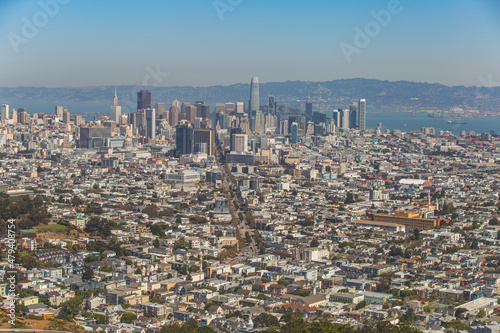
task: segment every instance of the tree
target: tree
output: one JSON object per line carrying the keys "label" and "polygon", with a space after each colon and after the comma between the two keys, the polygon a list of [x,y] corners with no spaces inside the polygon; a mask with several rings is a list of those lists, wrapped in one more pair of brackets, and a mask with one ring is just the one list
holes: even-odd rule
{"label": "tree", "polygon": [[259,315],[253,320],[255,329],[256,328],[263,327],[279,327],[279,320],[274,316],[268,313],[264,312]]}
{"label": "tree", "polygon": [[310,247],[318,247],[320,243],[319,242],[315,237],[311,242],[310,245]]}
{"label": "tree", "polygon": [[159,248],[160,247],[160,243],[158,239],[155,239],[153,242],[153,246],[156,248]]}
{"label": "tree", "polygon": [[62,319],[68,321],[74,318],[78,313],[80,308],[83,303],[83,299],[84,300],[82,296],[75,296],[75,297],[61,304],[57,318]]}
{"label": "tree", "polygon": [[209,326],[201,326],[197,328],[196,327],[195,333],[217,333],[217,331],[211,327]]}
{"label": "tree", "polygon": [[175,251],[178,249],[184,249],[186,250],[190,248],[189,242],[184,239],[184,236],[176,241],[175,242],[172,250]]}
{"label": "tree", "polygon": [[484,318],[486,315],[486,313],[484,309],[482,309],[478,312],[477,317],[480,318]]}
{"label": "tree", "polygon": [[87,268],[82,275],[82,280],[87,281],[91,281],[93,279],[94,275],[94,271],[91,267],[87,267]]}
{"label": "tree", "polygon": [[346,195],[346,199],[344,200],[344,204],[350,204],[355,202],[354,195],[350,192],[349,191]]}
{"label": "tree", "polygon": [[498,225],[499,223],[499,219],[496,217],[493,218],[489,220],[489,225]]}
{"label": "tree", "polygon": [[21,257],[20,261],[20,265],[26,268],[26,269],[30,269],[40,267],[40,262],[30,255],[25,255]]}
{"label": "tree", "polygon": [[446,327],[449,328],[454,328],[457,330],[468,330],[468,326],[460,320],[454,319],[448,323]]}
{"label": "tree", "polygon": [[260,293],[259,293],[256,298],[262,300],[267,300],[268,296],[264,295],[266,294]]}
{"label": "tree", "polygon": [[123,314],[120,320],[123,323],[130,323],[135,320],[137,319],[137,315],[131,312],[128,312]]}

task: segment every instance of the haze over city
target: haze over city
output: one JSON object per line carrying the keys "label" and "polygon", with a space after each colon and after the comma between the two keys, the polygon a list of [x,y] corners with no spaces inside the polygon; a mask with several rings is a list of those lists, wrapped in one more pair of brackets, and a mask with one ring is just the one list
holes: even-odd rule
{"label": "haze over city", "polygon": [[483,78],[491,85],[500,86],[500,67],[498,57],[500,50],[500,3],[496,1],[377,1],[265,1],[261,0],[171,1],[70,1],[66,0],[20,1],[9,0],[0,2],[0,57],[3,65],[0,69],[0,86],[14,87],[19,86],[67,87],[129,84],[142,85],[148,75],[154,78],[151,72],[160,73],[150,84],[162,86],[195,86],[226,85],[248,81],[248,77],[259,76],[262,82],[275,82],[291,80],[325,81],[346,78],[370,78],[386,80],[402,80],[472,86],[485,85]]}

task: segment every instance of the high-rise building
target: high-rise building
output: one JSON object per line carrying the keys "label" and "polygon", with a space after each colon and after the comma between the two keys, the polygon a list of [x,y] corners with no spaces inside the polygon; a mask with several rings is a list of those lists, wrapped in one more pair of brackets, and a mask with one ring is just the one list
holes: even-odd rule
{"label": "high-rise building", "polygon": [[292,144],[296,144],[298,141],[298,124],[295,122],[294,121],[291,125],[291,134],[292,132],[291,142]]}
{"label": "high-rise building", "polygon": [[9,117],[9,105],[5,104],[4,103],[1,107],[1,111],[0,120],[2,121],[6,121]]}
{"label": "high-rise building", "polygon": [[161,119],[165,119],[168,123],[169,115],[169,114],[167,110],[166,111],[166,107],[165,103],[156,103],[155,105],[156,115],[157,117],[161,117]]}
{"label": "high-rise building", "polygon": [[230,114],[234,112],[235,110],[235,104],[231,102],[227,102],[226,104],[225,102],[225,108],[224,112],[227,114]]}
{"label": "high-rise building", "polygon": [[203,118],[209,118],[210,110],[210,106],[205,104],[204,104],[197,106],[197,116]]}
{"label": "high-rise building", "polygon": [[147,90],[140,90],[137,94],[137,110],[144,109],[151,109],[151,92],[150,92]]}
{"label": "high-rise building", "polygon": [[364,99],[360,99],[359,102],[359,109],[358,107],[359,113],[359,130],[362,131],[366,129],[366,100]]}
{"label": "high-rise building", "polygon": [[205,153],[208,155],[213,156],[215,153],[215,133],[214,129],[208,128],[195,128],[193,131],[193,141],[195,152]]}
{"label": "high-rise building", "polygon": [[62,116],[63,114],[63,106],[55,106],[55,115],[58,116]]}
{"label": "high-rise building", "polygon": [[349,123],[350,121],[350,128],[354,128],[358,127],[357,118],[357,107],[356,103],[355,103],[350,106],[350,112],[349,114],[350,118]]}
{"label": "high-rise building", "polygon": [[192,124],[196,123],[195,122],[195,119],[197,115],[197,107],[194,105],[189,105],[185,107],[186,119],[187,120]]}
{"label": "high-rise building", "polygon": [[82,123],[82,118],[83,120],[82,116],[78,115],[75,115],[74,118],[74,125],[77,126],[81,125]]}
{"label": "high-rise building", "polygon": [[341,112],[341,127],[344,129],[349,129],[350,127],[350,110],[348,109],[342,109]]}
{"label": "high-rise building", "polygon": [[27,113],[27,110],[23,108],[19,108],[18,111],[18,123],[24,124],[28,124],[29,122],[29,117]]}
{"label": "high-rise building", "polygon": [[70,122],[70,114],[66,107],[63,113],[63,123],[65,124],[69,124]]}
{"label": "high-rise building", "polygon": [[243,114],[244,112],[244,103],[242,102],[237,102],[236,105],[236,113],[239,114]]}
{"label": "high-rise building", "polygon": [[224,112],[225,110],[225,104],[223,103],[216,103],[215,108],[215,113]]}
{"label": "high-rise building", "polygon": [[275,96],[273,95],[269,95],[268,98],[268,112],[274,115],[276,111],[276,107]]}
{"label": "high-rise building", "polygon": [[193,127],[189,124],[184,124],[176,126],[176,148],[175,152],[176,157],[180,157],[182,155],[187,154],[191,154],[193,151]]}
{"label": "high-rise building", "polygon": [[172,105],[169,111],[169,125],[172,126],[177,126],[177,125],[179,121],[179,114],[180,108],[176,106]]}
{"label": "high-rise building", "polygon": [[10,115],[10,119],[14,122],[12,123],[17,123],[18,119],[17,113],[15,109],[13,108],[11,111]]}
{"label": "high-rise building", "polygon": [[249,109],[248,111],[251,116],[253,110],[259,110],[260,108],[259,85],[258,81],[258,77],[252,77],[251,82],[250,92]]}
{"label": "high-rise building", "polygon": [[280,127],[279,134],[284,135],[288,135],[289,131],[288,132],[289,127],[288,123],[288,119],[285,119],[280,121]]}
{"label": "high-rise building", "polygon": [[118,102],[116,88],[115,89],[115,94],[113,100],[113,105],[111,106],[110,117],[111,120],[119,124],[121,119],[121,106],[118,105]]}
{"label": "high-rise building", "polygon": [[155,108],[151,109],[150,108],[145,110],[145,118],[146,122],[145,131],[145,136],[149,139],[155,140],[156,128],[156,112]]}
{"label": "high-rise building", "polygon": [[305,110],[306,114],[308,117],[312,117],[313,111],[313,103],[307,102],[306,102],[305,106]]}
{"label": "high-rise building", "polygon": [[231,136],[230,151],[246,152],[248,149],[248,135],[246,134],[232,134]]}

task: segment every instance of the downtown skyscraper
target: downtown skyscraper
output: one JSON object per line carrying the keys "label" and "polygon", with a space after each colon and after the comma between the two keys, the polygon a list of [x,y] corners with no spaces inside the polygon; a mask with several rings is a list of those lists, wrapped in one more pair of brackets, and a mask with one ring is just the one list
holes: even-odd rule
{"label": "downtown skyscraper", "polygon": [[121,115],[121,106],[118,105],[118,102],[116,88],[113,100],[113,105],[111,106],[110,117],[111,120],[119,124],[120,123]]}
{"label": "downtown skyscraper", "polygon": [[358,106],[359,118],[359,126],[358,126],[360,131],[364,131],[366,128],[366,100],[364,99],[360,99],[359,102]]}
{"label": "downtown skyscraper", "polygon": [[251,81],[250,94],[249,107],[248,112],[250,116],[254,110],[259,110],[260,106],[260,104],[259,99],[260,101],[259,92],[259,88],[258,77],[252,77]]}

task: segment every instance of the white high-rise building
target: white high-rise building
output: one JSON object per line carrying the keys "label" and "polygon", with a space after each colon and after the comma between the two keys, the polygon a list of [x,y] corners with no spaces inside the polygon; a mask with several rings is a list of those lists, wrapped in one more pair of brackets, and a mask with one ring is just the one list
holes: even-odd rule
{"label": "white high-rise building", "polygon": [[344,129],[349,129],[350,127],[350,110],[348,109],[343,109],[341,115],[341,127]]}
{"label": "white high-rise building", "polygon": [[237,114],[241,114],[244,113],[244,103],[242,102],[236,102],[236,112]]}
{"label": "white high-rise building", "polygon": [[110,119],[120,124],[121,118],[121,106],[118,106],[118,102],[116,88],[115,89],[115,94],[113,100],[113,105],[111,106]]}
{"label": "white high-rise building", "polygon": [[176,98],[174,101],[172,101],[171,107],[176,108],[180,113],[181,107],[181,105],[180,100],[179,102]]}
{"label": "white high-rise building", "polygon": [[360,98],[358,107],[359,117],[359,130],[362,131],[366,129],[366,101],[365,99],[361,99]]}
{"label": "white high-rise building", "polygon": [[258,77],[252,77],[251,81],[250,98],[249,105],[249,109],[248,111],[251,116],[253,110],[259,110],[260,106],[259,87]]}
{"label": "white high-rise building", "polygon": [[232,134],[231,139],[231,143],[230,150],[233,151],[242,152],[246,152],[248,149],[248,135],[246,134]]}
{"label": "white high-rise building", "polygon": [[9,105],[5,104],[4,103],[1,107],[1,112],[0,119],[1,121],[5,121],[9,119]]}

